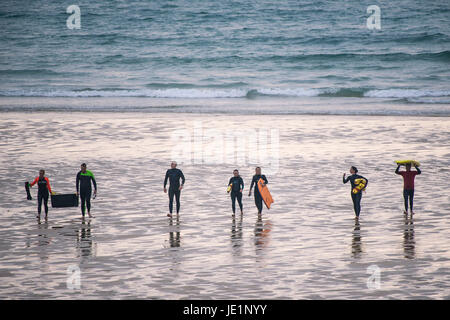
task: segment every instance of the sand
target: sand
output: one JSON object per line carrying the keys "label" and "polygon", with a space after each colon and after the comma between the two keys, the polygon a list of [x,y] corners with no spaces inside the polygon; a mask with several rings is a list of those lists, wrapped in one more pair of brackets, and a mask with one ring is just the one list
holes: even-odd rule
{"label": "sand", "polygon": [[[304,299],[321,298],[360,299],[403,299],[422,298],[449,299],[450,237],[448,177],[450,160],[450,118],[443,117],[257,115],[79,112],[4,112],[0,118],[0,172],[3,177],[0,207],[0,299],[133,299]],[[75,192],[75,177],[81,162],[85,162],[96,177],[99,189],[98,198],[92,201],[94,219],[81,219],[80,208],[50,209],[49,219],[38,222],[36,218],[36,189],[32,189],[33,201],[27,201],[23,183],[34,178],[40,168],[44,168],[55,192],[64,193]],[[416,178],[415,215],[413,219],[403,217],[402,179],[394,174],[394,160],[412,158],[421,161],[423,174]],[[164,175],[172,159],[177,160],[186,177],[186,184],[181,197],[182,207],[179,219],[167,219],[168,200],[162,189]],[[275,201],[271,210],[264,209],[262,217],[258,218],[252,197],[246,196],[255,165],[261,165]],[[350,196],[350,185],[342,185],[342,175],[352,165],[358,166],[361,174],[369,179],[367,193],[363,195],[360,222],[355,223]],[[230,199],[226,192],[226,185],[234,168],[239,168],[245,183],[244,216],[232,220]],[[379,272],[380,278],[371,285],[370,276]],[[80,272],[80,288],[71,281]]]}

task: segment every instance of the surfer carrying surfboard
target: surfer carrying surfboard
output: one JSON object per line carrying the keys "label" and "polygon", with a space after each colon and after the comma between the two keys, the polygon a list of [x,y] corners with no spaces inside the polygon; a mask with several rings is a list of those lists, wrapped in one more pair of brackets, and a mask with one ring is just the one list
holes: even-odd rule
{"label": "surfer carrying surfboard", "polygon": [[40,218],[41,210],[42,206],[42,202],[44,202],[45,217],[47,220],[48,212],[48,203],[49,193],[51,194],[52,193],[49,180],[45,175],[45,170],[41,169],[39,172],[39,176],[34,179],[34,181],[28,186],[30,187],[34,186],[37,182],[38,186],[38,192],[37,196],[38,200],[38,213],[37,218]]}
{"label": "surfer carrying surfboard", "polygon": [[239,172],[236,168],[233,172],[233,177],[230,178],[228,185],[229,189],[231,186],[230,193],[232,204],[233,218],[236,210],[235,206],[236,198],[240,207],[241,215],[243,214],[242,196],[242,192],[244,188],[244,184],[243,180],[239,174]]}
{"label": "surfer carrying surfboard", "polygon": [[400,171],[401,164],[398,164],[396,171],[395,169],[395,174],[403,176],[404,184],[403,194],[404,198],[404,204],[405,208],[404,212],[405,216],[408,212],[408,199],[411,212],[411,214],[414,214],[413,209],[414,188],[414,184],[415,176],[421,174],[421,171],[416,163],[414,163],[416,170],[412,172],[411,167],[412,167],[411,162],[405,164],[406,171]]}
{"label": "surfer carrying surfboard", "polygon": [[366,186],[367,188],[368,181],[366,178],[357,174],[358,170],[355,166],[351,166],[350,171],[351,175],[347,177],[345,173],[343,175],[343,183],[346,184],[350,180],[352,189],[351,193],[351,197],[353,202],[355,214],[358,219],[360,214],[361,208],[360,204],[362,196],[362,191],[365,191]]}
{"label": "surfer carrying surfboard", "polygon": [[[167,170],[164,181],[164,192],[167,193],[166,185],[168,180],[170,181],[169,190],[169,214],[167,214],[168,217],[172,217],[173,205],[173,199],[175,195],[176,201],[176,205],[177,215],[179,214],[180,208],[180,194],[185,182],[185,178],[181,170],[176,168],[177,166],[177,162],[172,160],[171,165],[171,169]],[[180,184],[180,179],[182,180],[181,185]]]}
{"label": "surfer carrying surfboard", "polygon": [[258,187],[258,183],[261,178],[263,181],[262,186],[264,187],[268,182],[266,176],[261,174],[261,169],[260,167],[256,167],[255,172],[255,174],[252,179],[250,188],[248,196],[251,196],[251,191],[254,185],[255,187],[254,192],[254,196],[255,204],[258,210],[258,214],[262,214],[263,204],[263,199]]}

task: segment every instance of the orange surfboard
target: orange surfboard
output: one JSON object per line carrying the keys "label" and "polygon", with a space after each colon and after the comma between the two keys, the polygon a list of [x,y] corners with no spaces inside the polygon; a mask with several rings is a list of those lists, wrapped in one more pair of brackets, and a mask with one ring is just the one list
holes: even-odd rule
{"label": "orange surfboard", "polygon": [[274,201],[269,191],[267,186],[263,186],[264,182],[264,180],[260,178],[258,182],[258,189],[265,204],[269,210],[271,205]]}

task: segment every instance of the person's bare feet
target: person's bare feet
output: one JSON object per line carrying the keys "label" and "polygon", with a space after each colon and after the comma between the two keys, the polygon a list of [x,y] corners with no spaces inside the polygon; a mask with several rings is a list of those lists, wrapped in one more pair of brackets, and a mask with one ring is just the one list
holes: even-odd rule
{"label": "person's bare feet", "polygon": [[413,211],[411,211],[411,215],[414,215],[416,213]]}
{"label": "person's bare feet", "polygon": [[407,211],[403,211],[403,212],[406,216],[408,212]]}
{"label": "person's bare feet", "polygon": [[167,214],[167,217],[172,218],[172,214]]}
{"label": "person's bare feet", "polygon": [[90,218],[94,218],[94,216],[89,213],[91,212],[88,212],[89,219]]}

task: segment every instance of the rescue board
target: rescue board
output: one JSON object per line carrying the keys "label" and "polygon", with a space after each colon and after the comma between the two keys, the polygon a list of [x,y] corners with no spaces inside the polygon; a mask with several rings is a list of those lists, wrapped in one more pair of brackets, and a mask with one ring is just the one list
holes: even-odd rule
{"label": "rescue board", "polygon": [[420,166],[420,162],[415,160],[398,160],[394,162],[398,164],[399,165],[405,165],[409,163],[413,165],[414,166]]}
{"label": "rescue board", "polygon": [[271,195],[267,186],[268,185],[264,186],[264,181],[261,177],[258,182],[258,189],[265,204],[268,209],[270,209],[271,204],[275,202],[274,201]]}
{"label": "rescue board", "polygon": [[367,180],[363,178],[357,178],[359,179],[355,179],[355,188],[352,189],[353,194],[356,194],[360,192],[365,189],[367,182]]}

